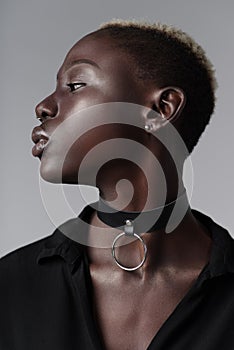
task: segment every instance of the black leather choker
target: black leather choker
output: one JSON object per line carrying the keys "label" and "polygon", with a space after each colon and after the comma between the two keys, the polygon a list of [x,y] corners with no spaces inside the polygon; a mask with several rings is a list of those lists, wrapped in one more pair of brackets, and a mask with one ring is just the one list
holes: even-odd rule
{"label": "black leather choker", "polygon": [[188,203],[187,198],[186,190],[174,201],[169,203],[164,206],[155,208],[151,210],[142,212],[138,211],[133,212],[129,211],[119,211],[111,206],[104,200],[100,196],[96,206],[97,214],[98,218],[106,224],[112,227],[123,229],[127,219],[128,220],[134,221],[134,232],[140,233],[145,232],[150,232],[155,230],[160,229],[165,227],[171,215],[173,209],[176,203],[182,209]]}
{"label": "black leather choker", "polygon": [[[172,232],[183,218],[189,207],[186,189],[176,200],[165,205],[148,211],[139,212],[121,211],[112,207],[104,200],[99,195],[99,201],[92,204],[97,211],[97,215],[100,220],[111,227],[122,229],[123,232],[119,233],[115,238],[112,244],[112,255],[117,265],[122,269],[126,271],[134,271],[143,266],[147,256],[147,246],[140,234],[153,231],[163,228],[165,228],[165,233]],[[117,241],[120,245],[120,241],[123,236],[129,236],[138,239],[141,243],[143,250],[143,258],[137,266],[125,266],[117,259],[116,253]],[[171,228],[167,231],[168,227],[173,223]]]}

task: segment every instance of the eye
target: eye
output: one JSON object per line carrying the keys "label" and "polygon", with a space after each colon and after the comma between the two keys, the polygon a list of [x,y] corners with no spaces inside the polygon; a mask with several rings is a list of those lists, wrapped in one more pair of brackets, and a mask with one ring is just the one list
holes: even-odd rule
{"label": "eye", "polygon": [[70,83],[66,85],[70,88],[71,93],[72,92],[73,92],[77,90],[81,87],[85,86],[87,84],[83,83],[80,83],[76,82],[74,83]]}

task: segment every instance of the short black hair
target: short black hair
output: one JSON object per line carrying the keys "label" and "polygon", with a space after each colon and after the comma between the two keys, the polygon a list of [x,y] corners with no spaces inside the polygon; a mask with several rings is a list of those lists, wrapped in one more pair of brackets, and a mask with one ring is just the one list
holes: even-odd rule
{"label": "short black hair", "polygon": [[206,56],[204,51],[189,35],[177,28],[163,24],[152,24],[136,21],[113,20],[100,26],[97,32],[105,33],[111,37],[119,48],[130,54],[136,64],[136,74],[139,79],[154,81],[158,87],[175,86],[182,89],[186,95],[186,103],[181,117],[180,134],[184,141],[189,153],[191,153],[209,122],[215,106],[215,92],[217,85],[212,64]]}

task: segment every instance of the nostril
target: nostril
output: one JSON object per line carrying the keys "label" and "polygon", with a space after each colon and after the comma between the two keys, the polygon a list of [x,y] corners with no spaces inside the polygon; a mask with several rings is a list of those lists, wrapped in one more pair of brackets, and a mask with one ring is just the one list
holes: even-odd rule
{"label": "nostril", "polygon": [[43,111],[44,112],[42,112],[39,114],[37,114],[36,118],[41,122],[45,121],[47,119],[48,115],[47,113]]}
{"label": "nostril", "polygon": [[56,116],[57,112],[57,104],[53,94],[44,99],[43,101],[36,106],[35,110],[37,118],[38,119],[41,121],[43,121],[49,117],[50,118],[52,118]]}
{"label": "nostril", "polygon": [[42,111],[41,113],[41,117],[44,118],[48,117],[49,115],[46,111]]}

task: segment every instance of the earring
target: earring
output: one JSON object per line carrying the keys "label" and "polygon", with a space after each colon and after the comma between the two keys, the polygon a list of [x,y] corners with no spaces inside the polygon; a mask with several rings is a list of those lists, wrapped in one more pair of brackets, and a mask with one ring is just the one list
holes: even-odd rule
{"label": "earring", "polygon": [[159,113],[153,110],[152,110],[147,114],[144,128],[146,132],[150,132],[149,133],[157,130],[163,126],[166,122],[165,118]]}
{"label": "earring", "polygon": [[153,125],[151,124],[145,124],[145,126],[144,127],[147,132],[151,132],[153,129]]}

